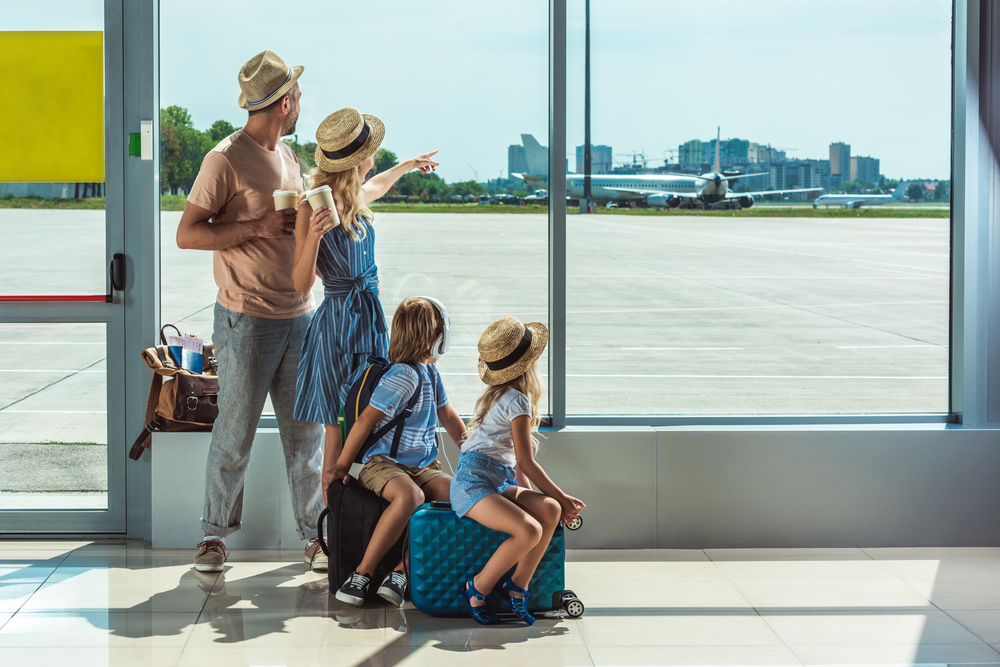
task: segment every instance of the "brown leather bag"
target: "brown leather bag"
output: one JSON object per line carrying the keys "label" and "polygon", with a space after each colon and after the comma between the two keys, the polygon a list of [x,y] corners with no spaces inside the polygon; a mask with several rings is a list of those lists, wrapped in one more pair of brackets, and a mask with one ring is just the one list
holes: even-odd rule
{"label": "brown leather bag", "polygon": [[134,443],[129,454],[129,459],[138,460],[146,448],[151,445],[151,432],[210,431],[218,415],[217,399],[219,387],[214,346],[210,343],[204,343],[204,360],[202,374],[194,373],[178,366],[168,348],[164,329],[171,327],[180,333],[176,326],[169,324],[162,326],[160,333],[161,345],[149,348],[142,352],[142,358],[154,373],[147,404],[144,429]]}

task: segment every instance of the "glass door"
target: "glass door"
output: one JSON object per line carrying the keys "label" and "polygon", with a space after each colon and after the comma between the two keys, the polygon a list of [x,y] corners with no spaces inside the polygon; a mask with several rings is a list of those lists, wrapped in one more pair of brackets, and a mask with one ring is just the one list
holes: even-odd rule
{"label": "glass door", "polygon": [[0,163],[0,365],[0,533],[125,533],[124,322],[124,228],[122,176],[127,153],[123,120],[122,0],[48,0],[6,7],[0,49],[5,65],[0,75],[0,87],[21,101],[0,108],[0,142],[6,147]]}

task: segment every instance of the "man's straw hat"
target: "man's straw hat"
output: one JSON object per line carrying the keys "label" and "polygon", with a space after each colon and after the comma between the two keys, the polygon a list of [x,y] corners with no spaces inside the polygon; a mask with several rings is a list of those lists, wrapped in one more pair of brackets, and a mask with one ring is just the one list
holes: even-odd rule
{"label": "man's straw hat", "polygon": [[238,79],[241,90],[238,100],[239,107],[248,110],[257,110],[265,108],[285,95],[296,83],[304,70],[303,66],[287,67],[283,60],[270,50],[265,50],[252,58],[244,64],[239,73]]}
{"label": "man's straw hat", "polygon": [[547,344],[549,333],[544,324],[535,322],[524,325],[515,316],[506,316],[491,324],[482,335],[478,345],[479,355],[478,369],[481,379],[488,385],[494,386],[507,383],[523,374],[542,354]]}
{"label": "man's straw hat", "polygon": [[385,128],[381,120],[371,115],[364,115],[354,108],[344,108],[329,115],[321,123],[316,133],[317,145],[315,153],[315,162],[321,170],[332,173],[346,171],[359,165],[376,152],[384,138]]}

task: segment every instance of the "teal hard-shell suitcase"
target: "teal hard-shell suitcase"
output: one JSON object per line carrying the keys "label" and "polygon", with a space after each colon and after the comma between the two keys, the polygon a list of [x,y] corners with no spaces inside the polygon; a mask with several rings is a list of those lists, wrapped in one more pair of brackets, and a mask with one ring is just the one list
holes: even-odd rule
{"label": "teal hard-shell suitcase", "polygon": [[[412,600],[419,611],[433,615],[451,615],[467,613],[467,606],[459,591],[459,585],[481,569],[496,549],[509,536],[488,528],[469,518],[460,518],[452,511],[450,503],[434,502],[419,506],[411,516],[408,533],[410,560],[409,588]],[[561,524],[556,530],[529,586],[529,607],[532,613],[564,609],[573,617],[583,614],[584,606],[573,592],[565,588],[565,533]],[[491,602],[492,609],[499,612],[511,611],[497,589]]]}

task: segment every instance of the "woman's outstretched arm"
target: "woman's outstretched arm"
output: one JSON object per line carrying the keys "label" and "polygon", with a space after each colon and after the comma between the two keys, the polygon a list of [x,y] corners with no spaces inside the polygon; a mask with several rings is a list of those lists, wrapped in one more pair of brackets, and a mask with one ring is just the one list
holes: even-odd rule
{"label": "woman's outstretched arm", "polygon": [[439,163],[431,159],[438,151],[436,150],[405,161],[369,179],[363,186],[364,201],[366,205],[377,200],[383,196],[402,175],[411,170],[418,169],[425,173],[436,170]]}

